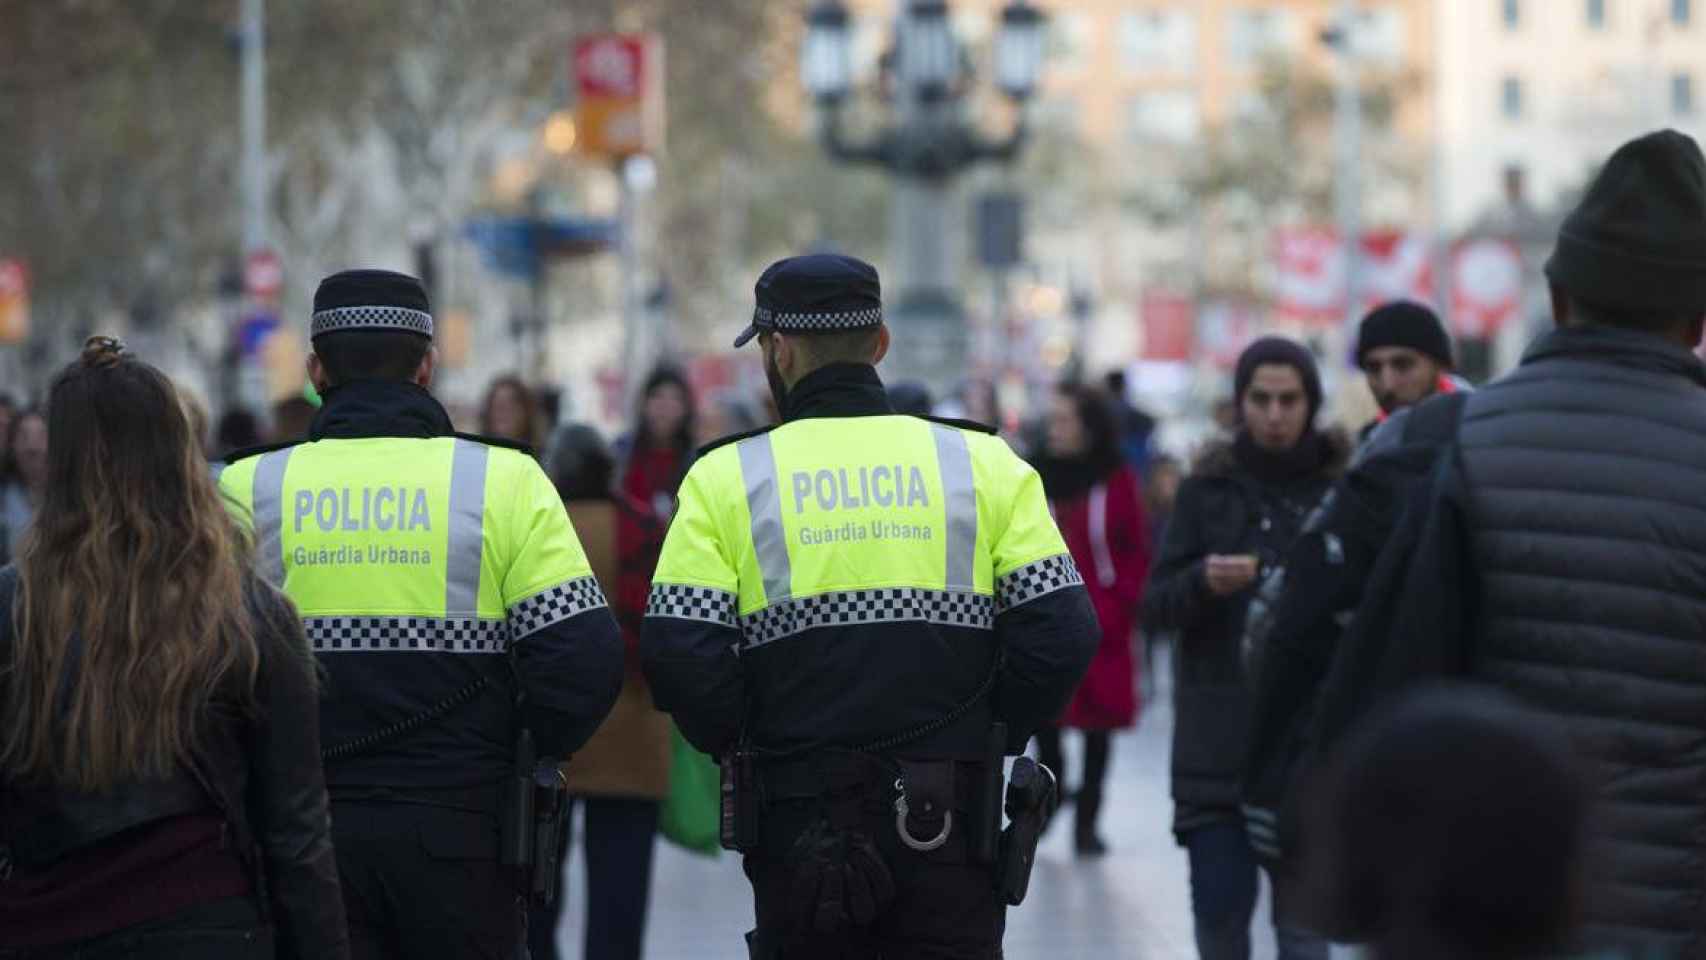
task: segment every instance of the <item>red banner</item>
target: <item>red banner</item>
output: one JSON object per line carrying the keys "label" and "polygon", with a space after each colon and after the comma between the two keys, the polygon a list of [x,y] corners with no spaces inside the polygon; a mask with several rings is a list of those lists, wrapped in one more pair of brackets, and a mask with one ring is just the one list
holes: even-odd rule
{"label": "red banner", "polygon": [[1143,359],[1155,361],[1191,361],[1195,346],[1195,318],[1194,303],[1190,297],[1162,291],[1148,290],[1143,292],[1140,306],[1143,352]]}

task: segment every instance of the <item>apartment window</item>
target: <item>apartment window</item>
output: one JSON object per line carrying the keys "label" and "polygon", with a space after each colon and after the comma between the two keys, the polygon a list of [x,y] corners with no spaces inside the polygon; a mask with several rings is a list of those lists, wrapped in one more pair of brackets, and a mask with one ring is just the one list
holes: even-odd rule
{"label": "apartment window", "polygon": [[1502,19],[1506,30],[1515,30],[1520,26],[1521,18],[1521,7],[1520,0],[1502,0]]}
{"label": "apartment window", "polygon": [[1585,0],[1586,22],[1591,29],[1599,30],[1605,28],[1606,14],[1606,5],[1605,0]]}
{"label": "apartment window", "polygon": [[1522,81],[1519,77],[1508,76],[1503,79],[1501,90],[1501,109],[1504,116],[1510,120],[1517,120],[1522,117],[1524,106],[1524,93]]}
{"label": "apartment window", "polygon": [[1192,13],[1181,10],[1148,10],[1127,12],[1119,19],[1118,36],[1123,64],[1127,70],[1134,72],[1164,71],[1187,72],[1195,68],[1198,38],[1196,18]]}
{"label": "apartment window", "polygon": [[1200,123],[1197,97],[1194,92],[1188,90],[1144,92],[1132,98],[1129,110],[1130,137],[1134,143],[1159,143],[1175,145],[1187,144],[1195,140],[1199,132]]}
{"label": "apartment window", "polygon": [[1247,8],[1233,12],[1227,26],[1227,51],[1230,60],[1237,66],[1251,67],[1268,58],[1285,55],[1295,48],[1296,23],[1290,11],[1282,9]]}
{"label": "apartment window", "polygon": [[1694,114],[1694,101],[1692,75],[1687,73],[1677,73],[1672,75],[1670,86],[1672,112],[1680,116],[1685,116]]}
{"label": "apartment window", "polygon": [[1088,17],[1081,13],[1058,13],[1048,17],[1045,35],[1045,58],[1060,68],[1071,70],[1082,68],[1089,56],[1093,42],[1092,27]]}
{"label": "apartment window", "polygon": [[1395,62],[1403,59],[1405,44],[1405,17],[1402,11],[1391,6],[1383,6],[1364,10],[1359,13],[1355,35],[1358,54],[1380,62]]}
{"label": "apartment window", "polygon": [[1686,26],[1690,23],[1691,15],[1691,0],[1671,0],[1671,22],[1677,26]]}

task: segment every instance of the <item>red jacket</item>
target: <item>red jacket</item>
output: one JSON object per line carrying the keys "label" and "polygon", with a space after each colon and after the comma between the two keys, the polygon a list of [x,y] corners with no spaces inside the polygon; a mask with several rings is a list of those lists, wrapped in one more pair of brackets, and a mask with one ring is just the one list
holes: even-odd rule
{"label": "red jacket", "polygon": [[630,667],[637,667],[637,645],[653,577],[669,521],[674,509],[683,466],[683,456],[675,450],[665,447],[632,451],[620,481],[618,502],[621,506],[617,530],[617,557],[619,566],[616,595],[611,601],[628,650]]}
{"label": "red jacket", "polygon": [[1137,682],[1139,662],[1134,652],[1138,613],[1151,556],[1151,544],[1137,476],[1129,466],[1121,466],[1082,497],[1050,502],[1059,527],[1087,587],[1102,630],[1102,641],[1085,677],[1063,715],[1061,725],[1081,729],[1107,729],[1132,726],[1136,722],[1138,703]]}

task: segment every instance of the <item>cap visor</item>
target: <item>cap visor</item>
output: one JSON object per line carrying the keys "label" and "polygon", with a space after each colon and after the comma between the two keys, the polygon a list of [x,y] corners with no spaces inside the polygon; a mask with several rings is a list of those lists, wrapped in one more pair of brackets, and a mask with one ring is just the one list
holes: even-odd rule
{"label": "cap visor", "polygon": [[739,348],[744,346],[760,333],[760,329],[755,325],[749,325],[733,342],[733,348]]}

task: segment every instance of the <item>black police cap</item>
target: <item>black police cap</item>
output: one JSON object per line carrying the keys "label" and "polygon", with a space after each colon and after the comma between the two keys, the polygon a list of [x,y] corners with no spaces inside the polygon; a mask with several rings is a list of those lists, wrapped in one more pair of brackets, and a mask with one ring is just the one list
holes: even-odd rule
{"label": "black police cap", "polygon": [[855,258],[832,254],[813,254],[780,260],[765,270],[755,285],[755,308],[751,324],[735,339],[734,346],[740,348],[761,332],[828,333],[877,328],[883,323],[879,275],[873,266]]}

